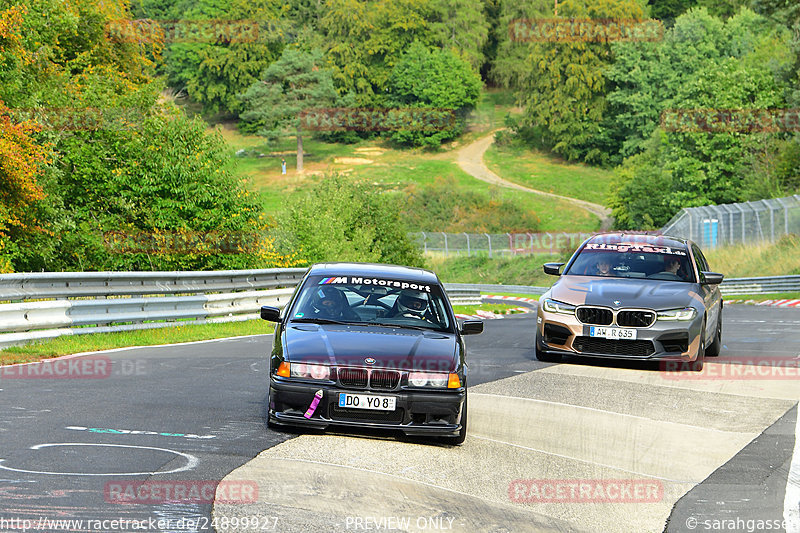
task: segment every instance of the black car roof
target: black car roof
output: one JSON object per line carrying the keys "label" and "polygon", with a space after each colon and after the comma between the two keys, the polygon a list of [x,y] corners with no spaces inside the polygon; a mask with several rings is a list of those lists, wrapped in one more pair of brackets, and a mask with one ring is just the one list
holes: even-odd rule
{"label": "black car roof", "polygon": [[316,264],[311,267],[309,275],[338,276],[346,275],[349,276],[364,276],[395,279],[402,279],[406,280],[437,284],[439,283],[437,276],[431,271],[419,268],[387,264],[369,263],[349,263],[342,262],[338,263],[326,263]]}
{"label": "black car roof", "polygon": [[587,243],[603,243],[607,244],[628,243],[635,243],[648,244],[658,246],[667,246],[677,248],[687,248],[690,242],[685,239],[678,238],[665,235],[657,235],[630,233],[622,233],[608,233],[595,235],[588,240]]}

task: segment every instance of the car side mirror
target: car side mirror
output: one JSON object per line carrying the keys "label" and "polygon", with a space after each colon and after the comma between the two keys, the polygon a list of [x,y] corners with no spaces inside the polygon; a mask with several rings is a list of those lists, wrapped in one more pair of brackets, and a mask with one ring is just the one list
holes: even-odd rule
{"label": "car side mirror", "polygon": [[262,306],[260,312],[260,318],[264,320],[280,323],[282,322],[280,315],[280,309],[275,307],[267,306]]}
{"label": "car side mirror", "polygon": [[463,335],[469,335],[478,334],[482,333],[484,328],[484,324],[482,320],[465,320],[462,325],[459,332]]}
{"label": "car side mirror", "polygon": [[543,266],[544,273],[551,275],[560,276],[560,269],[565,263],[545,263]]}
{"label": "car side mirror", "polygon": [[715,285],[722,283],[724,276],[723,274],[705,271],[701,271],[701,276],[700,276],[702,284]]}

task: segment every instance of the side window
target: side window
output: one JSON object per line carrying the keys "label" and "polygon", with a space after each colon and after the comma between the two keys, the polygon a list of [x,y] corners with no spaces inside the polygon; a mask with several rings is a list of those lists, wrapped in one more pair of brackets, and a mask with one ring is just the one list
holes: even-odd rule
{"label": "side window", "polygon": [[708,267],[703,256],[701,252],[697,246],[693,244],[692,246],[692,250],[697,271],[699,278],[702,283],[703,279],[703,275],[700,273],[703,271],[707,271]]}

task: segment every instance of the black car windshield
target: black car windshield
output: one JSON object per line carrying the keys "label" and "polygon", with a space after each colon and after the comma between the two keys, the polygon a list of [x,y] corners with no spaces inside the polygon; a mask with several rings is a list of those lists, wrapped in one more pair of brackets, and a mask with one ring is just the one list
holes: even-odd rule
{"label": "black car windshield", "polygon": [[453,322],[449,315],[441,287],[437,284],[394,279],[356,276],[311,276],[305,282],[292,308],[289,320],[302,322],[364,324],[444,331],[453,331]]}
{"label": "black car windshield", "polygon": [[589,242],[580,252],[564,274],[587,276],[626,278],[642,278],[667,281],[694,282],[694,276],[687,250],[683,248],[636,243],[595,244]]}

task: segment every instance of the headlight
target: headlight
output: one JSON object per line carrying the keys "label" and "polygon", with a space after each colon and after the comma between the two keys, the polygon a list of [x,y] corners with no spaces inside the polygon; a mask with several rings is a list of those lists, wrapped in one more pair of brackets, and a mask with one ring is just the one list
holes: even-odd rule
{"label": "headlight", "polygon": [[324,380],[330,379],[330,367],[323,365],[297,363],[290,363],[290,377],[297,378]]}
{"label": "headlight", "polygon": [[408,378],[409,385],[416,387],[418,387],[448,388],[449,374],[441,373],[410,372]]}
{"label": "headlight", "polygon": [[574,315],[576,307],[575,305],[565,303],[550,299],[545,299],[542,303],[544,310],[548,312],[555,313],[563,314]]}
{"label": "headlight", "polygon": [[697,313],[695,308],[688,307],[681,309],[675,309],[663,311],[659,311],[657,314],[657,320],[668,321],[686,321],[694,319],[696,317]]}

